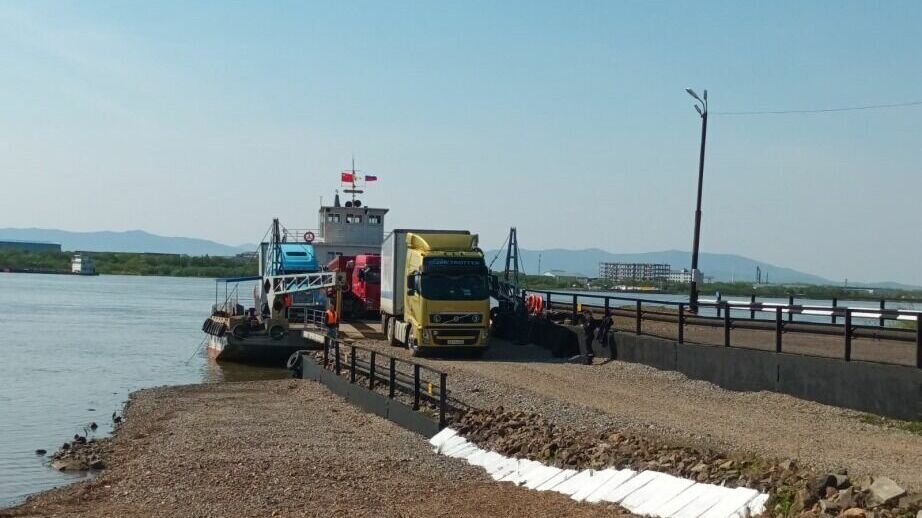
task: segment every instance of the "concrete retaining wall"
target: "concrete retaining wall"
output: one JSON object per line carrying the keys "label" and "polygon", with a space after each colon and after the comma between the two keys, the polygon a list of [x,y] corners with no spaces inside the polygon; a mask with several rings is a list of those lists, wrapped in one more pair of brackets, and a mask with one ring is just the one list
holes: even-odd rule
{"label": "concrete retaining wall", "polygon": [[747,391],[769,390],[831,405],[843,407],[899,419],[922,420],[922,370],[913,367],[807,356],[748,349],[691,345],[653,337],[615,331],[612,337],[612,356],[618,360],[644,364],[663,370],[672,370],[681,372],[690,378],[708,381],[730,390]]}

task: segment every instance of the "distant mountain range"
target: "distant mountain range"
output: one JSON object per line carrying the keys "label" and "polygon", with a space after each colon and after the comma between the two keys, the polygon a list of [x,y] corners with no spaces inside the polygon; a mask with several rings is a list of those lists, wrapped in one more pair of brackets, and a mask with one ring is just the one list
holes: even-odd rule
{"label": "distant mountain range", "polygon": [[[526,272],[530,274],[538,273],[539,254],[541,274],[550,270],[562,270],[592,277],[598,276],[600,262],[632,263],[658,263],[671,265],[673,270],[689,268],[691,261],[690,252],[671,250],[654,252],[617,254],[599,249],[594,248],[579,250],[556,249],[536,250],[519,249]],[[832,281],[819,276],[731,254],[700,253],[698,266],[704,275],[718,281],[756,281],[756,267],[761,268],[763,282],[767,277],[770,283],[836,284]],[[491,251],[486,253],[491,261],[496,252]],[[494,267],[504,260],[503,252]]]}
{"label": "distant mountain range", "polygon": [[88,232],[75,232],[51,229],[25,228],[27,229],[3,228],[0,232],[0,240],[43,241],[60,243],[64,251],[132,252],[137,253],[164,253],[200,256],[206,255],[215,256],[230,256],[245,252],[250,252],[256,249],[256,245],[231,246],[204,239],[160,236],[139,230],[119,232],[108,231]]}
{"label": "distant mountain range", "polygon": [[[557,249],[535,250],[520,249],[520,254],[526,273],[531,274],[538,273],[540,254],[540,274],[552,270],[561,270],[591,277],[598,277],[599,262],[645,263],[663,263],[671,265],[673,271],[691,267],[691,252],[675,250],[654,252],[615,254],[604,250],[592,248],[580,250]],[[757,266],[761,269],[763,282],[780,283],[798,283],[822,285],[838,285],[842,283],[816,275],[732,254],[701,253],[699,257],[699,268],[706,277],[711,277],[717,281],[738,281],[755,282]],[[870,283],[848,283],[853,286],[871,286],[896,289],[913,289],[917,287],[894,282],[874,282]],[[503,250],[493,269],[500,269],[504,267],[505,252]],[[497,251],[487,251],[488,261],[492,260]]]}
{"label": "distant mountain range", "polygon": [[[65,251],[131,252],[140,253],[166,253],[191,255],[229,256],[256,250],[254,243],[232,246],[205,239],[160,236],[139,230],[119,232],[108,231],[88,232],[75,232],[53,229],[25,228],[2,228],[0,232],[0,240],[45,241],[60,243]],[[599,262],[634,262],[670,264],[674,270],[690,267],[690,252],[674,250],[640,253],[616,254],[600,249],[593,248],[578,250],[556,249],[534,250],[521,249],[520,254],[526,273],[533,274],[538,273],[539,259],[541,273],[551,270],[562,270],[592,277],[598,276]],[[733,254],[702,253],[699,258],[700,268],[705,275],[719,281],[755,281],[756,267],[761,268],[763,279],[773,283],[799,283],[825,285],[837,285],[841,283],[815,275]],[[917,287],[894,282],[848,283],[854,286],[872,286],[897,289],[912,289]],[[497,269],[503,268],[504,250],[493,266]],[[496,250],[486,252],[488,263],[497,254]]]}

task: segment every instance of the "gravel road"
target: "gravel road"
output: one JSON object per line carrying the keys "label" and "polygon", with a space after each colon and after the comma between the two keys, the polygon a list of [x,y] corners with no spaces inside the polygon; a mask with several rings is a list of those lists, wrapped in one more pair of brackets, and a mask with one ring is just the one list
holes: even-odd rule
{"label": "gravel road", "polygon": [[0,516],[200,516],[448,516],[457,517],[514,516],[619,516],[624,512],[612,507],[577,503],[559,494],[540,493],[493,481],[480,470],[455,459],[433,454],[424,438],[372,415],[365,414],[312,381],[280,380],[215,384],[145,390],[134,394],[126,413],[127,419],[113,438],[101,444],[109,468],[92,480],[33,496],[22,506],[0,511]]}
{"label": "gravel road", "polygon": [[[538,413],[557,423],[594,429],[613,427],[666,440],[678,445],[708,448],[729,454],[749,454],[778,459],[791,458],[819,470],[847,468],[853,476],[870,475],[889,476],[910,490],[922,491],[922,436],[898,429],[862,422],[860,413],[819,404],[772,392],[749,393],[728,391],[706,382],[689,379],[677,372],[661,371],[642,365],[616,361],[588,366],[553,359],[546,350],[533,346],[519,346],[496,340],[482,359],[418,359],[424,363],[447,372],[450,396],[480,408],[504,407],[508,409]],[[369,340],[360,343],[380,351],[409,358],[408,350],[388,346],[385,342]]]}

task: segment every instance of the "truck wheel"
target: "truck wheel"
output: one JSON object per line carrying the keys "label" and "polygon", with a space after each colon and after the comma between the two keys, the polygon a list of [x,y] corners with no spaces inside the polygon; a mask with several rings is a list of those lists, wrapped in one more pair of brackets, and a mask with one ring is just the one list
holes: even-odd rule
{"label": "truck wheel", "polygon": [[395,333],[396,322],[395,318],[388,318],[386,326],[386,335],[389,345],[395,347],[402,346],[396,338]]}
{"label": "truck wheel", "polygon": [[407,347],[413,357],[419,357],[421,353],[420,354],[420,349],[415,342],[415,340],[410,331],[408,330],[406,341]]}

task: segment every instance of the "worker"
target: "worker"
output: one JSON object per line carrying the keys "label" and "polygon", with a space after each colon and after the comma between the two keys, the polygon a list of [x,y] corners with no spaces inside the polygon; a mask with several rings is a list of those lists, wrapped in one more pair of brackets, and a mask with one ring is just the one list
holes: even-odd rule
{"label": "worker", "polygon": [[583,319],[585,342],[585,353],[584,360],[587,365],[591,365],[594,357],[592,346],[595,330],[600,322],[594,319],[592,313],[588,310],[583,311]]}
{"label": "worker", "polygon": [[610,331],[613,325],[613,319],[610,309],[606,309],[602,320],[598,329],[598,338],[602,347],[607,347],[609,344],[609,337]]}
{"label": "worker", "polygon": [[327,328],[327,336],[335,340],[338,336],[338,315],[336,314],[335,307],[332,303],[329,303],[325,315],[325,324]]}

